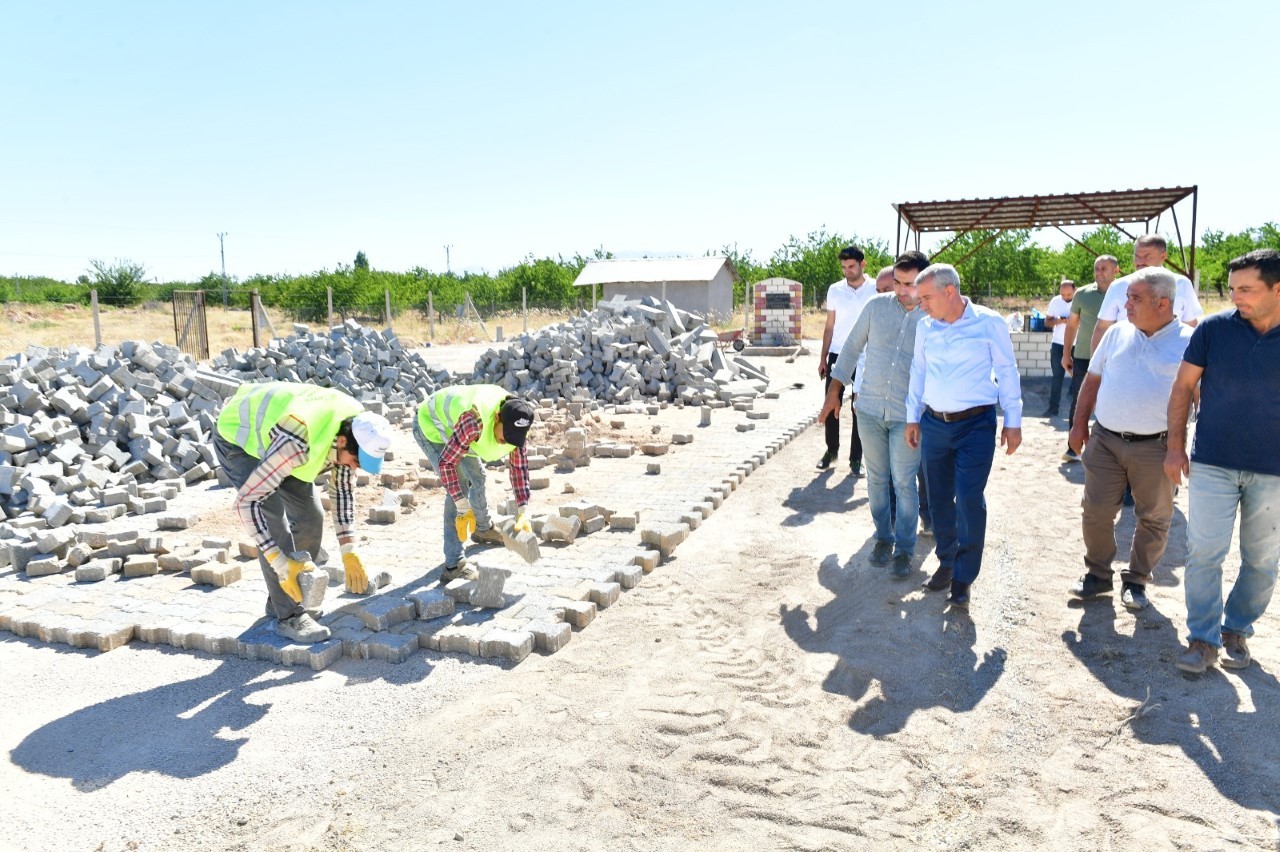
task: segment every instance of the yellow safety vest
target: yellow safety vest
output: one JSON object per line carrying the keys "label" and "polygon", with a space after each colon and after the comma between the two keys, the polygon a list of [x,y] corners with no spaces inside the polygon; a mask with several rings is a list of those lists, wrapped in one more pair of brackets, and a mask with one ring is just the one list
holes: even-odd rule
{"label": "yellow safety vest", "polygon": [[291,472],[292,477],[312,483],[325,467],[328,455],[342,422],[363,412],[363,405],[341,391],[308,384],[273,382],[242,385],[222,409],[217,420],[218,435],[260,460],[270,446],[270,431],[284,416],[293,416],[306,425],[309,445],[307,462]]}
{"label": "yellow safety vest", "polygon": [[417,413],[419,427],[427,439],[433,443],[444,444],[454,432],[457,421],[465,412],[473,409],[478,412],[482,425],[482,435],[470,446],[469,451],[486,462],[498,461],[517,449],[514,445],[497,441],[495,434],[495,416],[511,393],[497,385],[484,384],[467,386],[452,386],[433,393],[419,407]]}

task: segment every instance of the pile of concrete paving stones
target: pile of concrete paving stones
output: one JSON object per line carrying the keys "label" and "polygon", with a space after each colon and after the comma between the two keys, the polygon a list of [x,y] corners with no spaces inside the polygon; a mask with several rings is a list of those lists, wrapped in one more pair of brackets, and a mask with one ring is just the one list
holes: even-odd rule
{"label": "pile of concrete paving stones", "polygon": [[637,300],[618,296],[571,320],[520,336],[504,349],[487,351],[476,363],[473,373],[476,380],[492,383],[529,397],[625,403],[646,398],[698,406],[717,399],[755,396],[768,382],[764,371],[746,359],[721,352],[717,335],[700,316],[677,309],[672,303],[647,297]]}
{"label": "pile of concrete paving stones", "polygon": [[[328,617],[339,643],[294,649],[258,621],[263,594],[243,591],[261,583],[252,546],[227,540],[184,537],[199,530],[201,512],[225,510],[226,496],[208,501],[218,477],[210,442],[217,411],[243,381],[304,381],[340,387],[402,425],[426,395],[456,379],[400,345],[393,332],[364,329],[352,321],[319,335],[302,326],[264,348],[224,352],[206,369],[171,345],[133,341],[92,350],[33,347],[0,363],[0,629],[45,640],[107,651],[133,639],[290,664],[327,665],[339,655],[399,661],[418,647],[518,660],[535,648],[551,653],[664,557],[752,470],[808,422],[758,432],[755,450],[727,467],[706,489],[660,509],[671,493],[670,480],[630,508],[584,503],[534,517],[535,534],[507,535],[508,551],[481,554],[480,581],[437,590],[401,583],[374,598],[346,601]],[[581,474],[593,458],[632,459],[633,442],[589,439],[586,418],[599,422],[606,399],[615,429],[630,415],[658,416],[674,405],[700,405],[699,431],[710,427],[713,407],[746,413],[733,427],[740,434],[771,414],[755,407],[769,385],[763,369],[719,352],[716,335],[697,317],[655,300],[615,299],[574,320],[519,339],[500,352],[491,350],[477,362],[475,381],[495,381],[540,401],[538,420],[564,426],[564,446],[534,446],[530,458],[533,488],[547,489],[554,475]],[[421,458],[420,469],[358,479],[381,489],[366,522],[379,527],[417,509],[416,490],[439,489],[439,480]],[[645,475],[655,484],[664,467],[650,458],[693,440],[692,428],[661,439],[640,443]],[[636,540],[597,554],[582,540],[602,531]],[[217,589],[192,608],[177,591],[192,588]],[[328,582],[341,585],[341,570],[326,565]],[[379,588],[393,583],[390,572],[375,576]],[[420,455],[409,439],[403,457]],[[541,542],[554,559],[538,559]],[[401,622],[428,626],[388,630]]]}

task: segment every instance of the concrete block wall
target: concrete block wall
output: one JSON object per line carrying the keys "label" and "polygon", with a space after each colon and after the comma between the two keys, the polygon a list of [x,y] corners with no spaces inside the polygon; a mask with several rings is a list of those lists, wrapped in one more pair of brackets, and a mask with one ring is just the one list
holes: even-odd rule
{"label": "concrete block wall", "polygon": [[1052,332],[1019,332],[1011,335],[1020,375],[1024,377],[1047,377],[1051,375],[1050,352],[1052,341]]}

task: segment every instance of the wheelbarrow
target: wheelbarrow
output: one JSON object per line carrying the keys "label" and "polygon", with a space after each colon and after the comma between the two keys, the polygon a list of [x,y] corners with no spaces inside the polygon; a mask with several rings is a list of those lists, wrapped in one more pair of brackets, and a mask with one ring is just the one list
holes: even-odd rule
{"label": "wheelbarrow", "polygon": [[717,344],[718,348],[723,351],[730,347],[736,352],[741,352],[745,349],[744,329],[735,329],[731,330],[717,332],[718,339]]}

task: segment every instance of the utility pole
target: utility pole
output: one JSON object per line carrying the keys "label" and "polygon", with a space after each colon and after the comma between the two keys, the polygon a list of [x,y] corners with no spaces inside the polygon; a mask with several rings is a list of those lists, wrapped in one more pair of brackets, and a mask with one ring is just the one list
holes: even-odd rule
{"label": "utility pole", "polygon": [[224,310],[228,309],[228,284],[225,266],[225,254],[224,239],[227,232],[219,232],[218,236],[220,244],[220,251],[222,271],[223,295]]}
{"label": "utility pole", "polygon": [[451,244],[445,244],[444,248],[446,252],[446,273],[451,275],[451,269],[450,254],[452,246]]}

